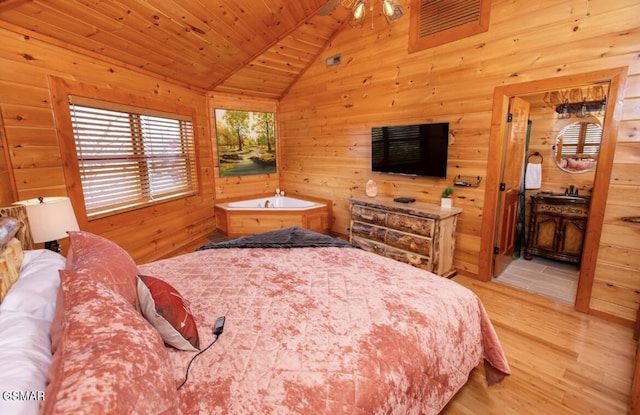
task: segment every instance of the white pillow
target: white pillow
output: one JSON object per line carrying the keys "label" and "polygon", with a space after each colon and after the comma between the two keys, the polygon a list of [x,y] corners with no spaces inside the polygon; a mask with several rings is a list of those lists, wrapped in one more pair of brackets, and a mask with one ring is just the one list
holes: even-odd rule
{"label": "white pillow", "polygon": [[45,398],[44,394],[46,375],[51,362],[50,340],[49,335],[50,321],[37,318],[27,313],[12,311],[0,310],[0,367],[2,371],[0,378],[0,414],[25,415],[37,415],[41,401]]}
{"label": "white pillow", "polygon": [[18,280],[13,284],[0,305],[0,311],[19,311],[27,313],[39,318],[52,321],[55,311],[57,295],[60,283],[59,270],[65,267],[65,258],[58,253],[45,249],[24,251],[24,256]]}

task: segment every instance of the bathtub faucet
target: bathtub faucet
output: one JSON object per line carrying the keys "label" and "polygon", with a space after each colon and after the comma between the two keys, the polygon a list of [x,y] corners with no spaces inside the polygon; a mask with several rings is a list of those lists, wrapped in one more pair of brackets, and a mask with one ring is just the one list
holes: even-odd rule
{"label": "bathtub faucet", "polygon": [[269,208],[270,206],[270,201],[268,200],[266,200],[264,204],[264,208]]}

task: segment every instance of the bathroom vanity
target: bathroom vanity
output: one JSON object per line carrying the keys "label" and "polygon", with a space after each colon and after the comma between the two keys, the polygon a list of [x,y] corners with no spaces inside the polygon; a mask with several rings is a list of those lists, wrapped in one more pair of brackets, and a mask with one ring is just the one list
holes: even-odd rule
{"label": "bathroom vanity", "polygon": [[543,193],[539,193],[531,196],[530,220],[526,247],[524,253],[524,258],[529,260],[535,255],[572,263],[580,263],[589,212],[590,197]]}

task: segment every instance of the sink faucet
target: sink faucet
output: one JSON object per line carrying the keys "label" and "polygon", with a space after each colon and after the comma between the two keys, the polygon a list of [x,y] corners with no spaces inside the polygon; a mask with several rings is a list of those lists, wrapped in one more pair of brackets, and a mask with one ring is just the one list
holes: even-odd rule
{"label": "sink faucet", "polygon": [[269,208],[270,206],[270,201],[268,200],[266,200],[264,204],[264,208]]}
{"label": "sink faucet", "polygon": [[569,186],[565,191],[565,195],[570,196],[578,196],[578,189],[573,185],[569,185]]}

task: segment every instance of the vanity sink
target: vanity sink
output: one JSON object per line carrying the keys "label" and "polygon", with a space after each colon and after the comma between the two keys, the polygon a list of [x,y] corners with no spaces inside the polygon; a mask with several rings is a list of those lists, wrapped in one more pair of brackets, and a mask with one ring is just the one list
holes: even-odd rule
{"label": "vanity sink", "polygon": [[539,193],[531,197],[541,199],[548,203],[557,204],[589,204],[590,200],[590,196],[570,195],[566,195],[562,193]]}

